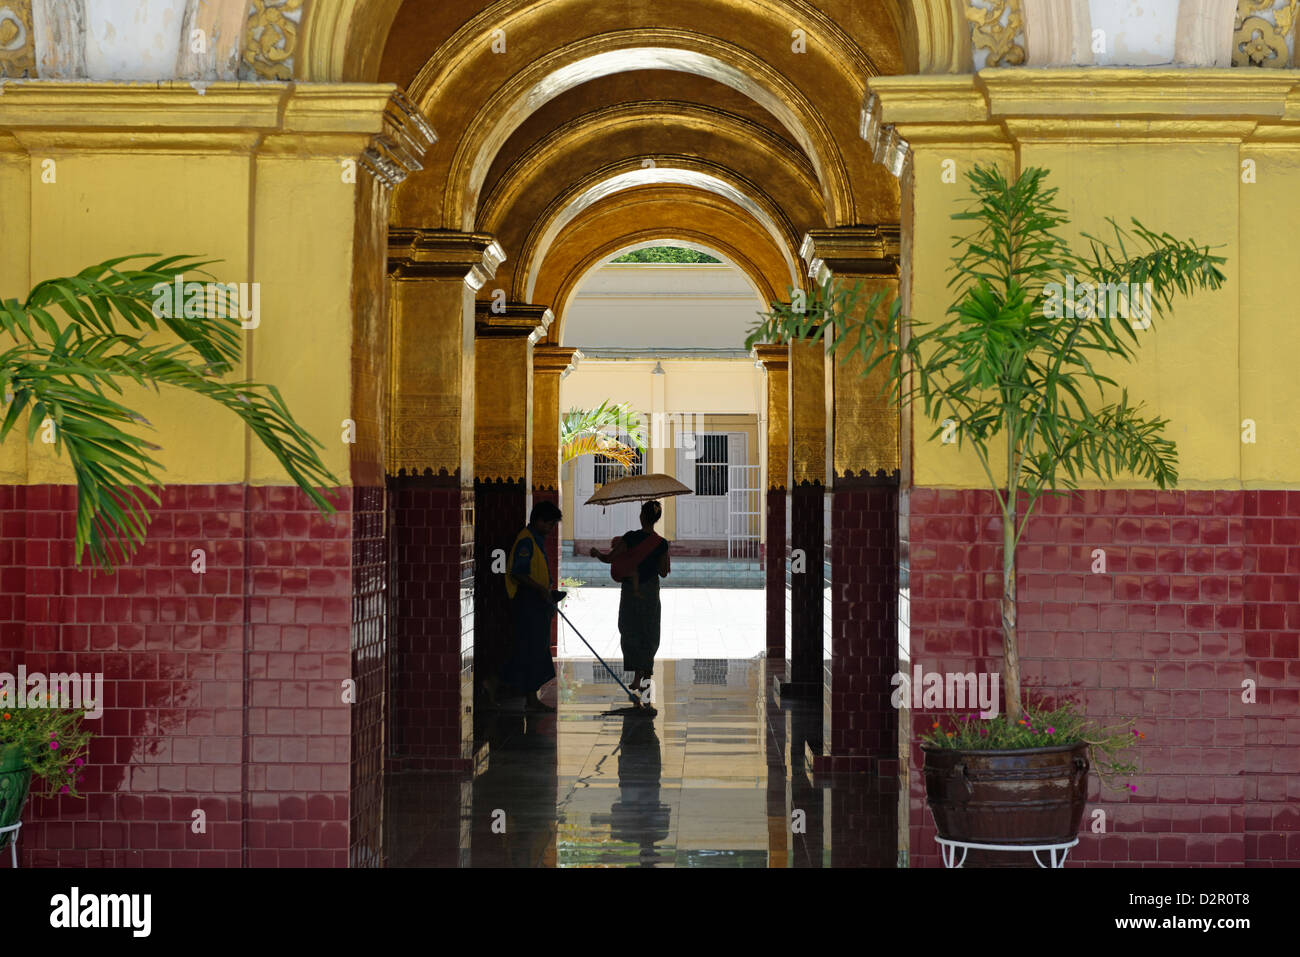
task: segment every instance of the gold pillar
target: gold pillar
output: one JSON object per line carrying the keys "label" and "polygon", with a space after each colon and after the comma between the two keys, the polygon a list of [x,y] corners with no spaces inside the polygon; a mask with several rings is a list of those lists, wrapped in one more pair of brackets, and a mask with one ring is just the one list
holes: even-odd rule
{"label": "gold pillar", "polygon": [[765,372],[766,394],[765,408],[767,423],[765,442],[767,457],[766,486],[768,490],[786,490],[789,485],[789,430],[788,426],[789,380],[789,348],[785,345],[759,344],[754,347],[753,355]]}
{"label": "gold pillar", "polygon": [[791,489],[805,485],[825,485],[827,480],[826,463],[826,410],[825,395],[826,373],[825,347],[823,341],[793,340],[788,344],[788,406],[789,474]]}
{"label": "gold pillar", "polygon": [[533,435],[532,488],[534,492],[544,490],[559,493],[560,451],[560,423],[559,390],[561,378],[582,355],[577,348],[546,344],[535,348],[533,354]]}
{"label": "gold pillar", "polygon": [[518,481],[527,487],[531,479],[534,390],[533,360],[534,346],[546,333],[555,317],[545,305],[511,304],[504,313],[493,313],[490,303],[481,301],[477,304],[475,357],[476,399],[474,445],[474,478],[484,481]]}
{"label": "gold pillar", "polygon": [[388,235],[393,317],[393,390],[389,473],[396,475],[458,476],[463,485],[473,477],[475,292],[490,279],[506,256],[492,236],[442,230],[391,228]]}
{"label": "gold pillar", "polygon": [[[864,379],[865,358],[858,354],[842,365],[828,348],[825,357],[826,369],[827,484],[833,485],[837,478],[889,477],[899,469],[899,412],[883,389],[888,380],[888,370],[883,363]],[[898,293],[899,275],[899,225],[884,224],[876,226],[856,227],[810,231],[804,239],[802,254],[809,264],[809,274],[820,284],[830,276],[849,288],[861,282],[864,301],[876,292],[885,291],[888,296],[877,316],[881,318]]]}

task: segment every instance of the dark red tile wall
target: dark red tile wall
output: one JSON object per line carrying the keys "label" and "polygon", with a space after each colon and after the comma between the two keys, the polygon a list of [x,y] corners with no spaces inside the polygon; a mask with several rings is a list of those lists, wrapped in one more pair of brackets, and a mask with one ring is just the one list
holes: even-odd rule
{"label": "dark red tile wall", "polygon": [[881,771],[887,774],[896,774],[897,713],[891,705],[891,678],[896,669],[897,643],[897,528],[898,488],[892,485],[854,485],[851,480],[828,495],[828,648],[824,687],[825,729],[824,761],[818,763],[817,771]]}
{"label": "dark red tile wall", "polygon": [[786,508],[787,492],[783,489],[769,489],[767,493],[767,520],[768,539],[764,546],[766,614],[766,653],[769,661],[778,662],[786,657],[786,607],[788,547],[786,539]]}
{"label": "dark red tile wall", "polygon": [[441,479],[401,477],[390,479],[391,578],[390,625],[390,717],[392,732],[387,766],[392,770],[467,770],[473,744],[472,692],[474,597],[474,492]]}
{"label": "dark red tile wall", "polygon": [[[515,538],[527,523],[526,486],[521,482],[475,481],[475,527],[474,539],[476,576],[474,588],[475,612],[475,638],[474,651],[475,681],[481,683],[488,675],[498,675],[509,655],[511,635],[509,603],[504,574],[493,569],[499,566],[492,555],[499,550],[507,559]],[[558,534],[548,545],[558,549]]]}
{"label": "dark red tile wall", "polygon": [[804,571],[791,574],[791,660],[789,678],[799,696],[813,697],[820,694],[823,681],[823,646],[825,621],[824,566],[824,488],[820,483],[803,485],[793,489],[791,495],[791,516],[790,549],[803,551]]}
{"label": "dark red tile wall", "polygon": [[355,702],[351,709],[350,827],[349,864],[354,867],[375,867],[384,864],[383,832],[385,700],[388,676],[387,616],[388,608],[388,544],[386,524],[386,490],[382,487],[359,487],[353,489],[352,573],[353,578],[351,656]]}
{"label": "dark red tile wall", "polygon": [[[114,576],[73,567],[74,488],[34,485],[3,494],[5,539],[3,597],[8,599],[3,667],[10,671],[22,659],[30,670],[103,672],[105,704],[83,783],[85,799],[33,800],[26,813],[20,848],[24,865],[101,866],[340,866],[347,864],[349,719],[340,688],[350,672],[349,646],[352,617],[350,489],[336,493],[340,513],[324,518],[297,489],[175,485],[161,491],[145,545]],[[193,571],[196,548],[205,552],[206,571]],[[206,815],[206,826],[196,834],[196,809]],[[25,594],[19,606],[14,590],[20,574]],[[13,537],[21,523],[26,541]]]}
{"label": "dark red tile wall", "polygon": [[[563,534],[558,530],[547,543],[547,556],[557,582],[564,573],[562,566],[562,551],[560,544]],[[548,501],[561,508],[559,492],[549,488],[532,488],[532,506],[542,501]],[[559,615],[552,617],[551,632],[551,653],[554,658],[558,653],[558,635]],[[570,515],[563,518],[561,528],[566,523],[572,524],[576,522],[576,516]],[[516,533],[522,528],[522,524],[516,529]],[[606,547],[600,543],[595,543],[601,547]]]}
{"label": "dark red tile wall", "polygon": [[[1024,683],[1040,695],[1075,698],[1094,717],[1134,716],[1146,738],[1136,753],[1143,772],[1132,780],[1136,793],[1101,791],[1094,775],[1088,807],[1106,810],[1109,823],[1105,835],[1085,830],[1069,860],[1089,866],[1253,865],[1300,861],[1296,801],[1300,794],[1300,678],[1296,637],[1300,632],[1300,598],[1295,584],[1300,567],[1300,496],[1277,492],[1104,490],[1043,501],[1022,540],[1017,577]],[[990,492],[913,489],[908,530],[911,568],[910,619],[912,662],[930,671],[998,670],[1001,664],[1000,595],[1001,523]],[[925,807],[919,746],[913,745],[910,808],[911,860],[914,866],[939,866],[931,817]],[[1242,702],[1244,680],[1257,683],[1256,702]],[[1105,551],[1106,573],[1093,573],[1094,549]],[[914,737],[931,718],[912,714]]]}

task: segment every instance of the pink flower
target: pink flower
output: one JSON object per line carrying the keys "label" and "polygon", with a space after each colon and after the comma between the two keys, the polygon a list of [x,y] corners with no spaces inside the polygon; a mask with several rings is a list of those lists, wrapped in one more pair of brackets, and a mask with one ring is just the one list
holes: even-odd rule
{"label": "pink flower", "polygon": [[70,793],[70,789],[68,785],[64,785],[60,790],[60,793]]}
{"label": "pink flower", "polygon": [[84,760],[81,758],[75,758],[74,765],[78,767],[82,766],[84,764]]}
{"label": "pink flower", "polygon": [[1137,786],[1135,785],[1129,785],[1131,792],[1136,793],[1137,791]]}
{"label": "pink flower", "polygon": [[59,747],[59,743],[56,741],[50,741],[50,748],[53,750],[57,750]]}
{"label": "pink flower", "polygon": [[1048,735],[1049,734],[1053,734],[1055,730],[1054,727],[1050,726],[1047,730]]}

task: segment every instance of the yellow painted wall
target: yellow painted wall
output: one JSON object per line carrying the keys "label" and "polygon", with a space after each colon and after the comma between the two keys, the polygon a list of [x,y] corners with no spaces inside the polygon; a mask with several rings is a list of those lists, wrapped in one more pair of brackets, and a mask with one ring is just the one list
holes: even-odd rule
{"label": "yellow painted wall", "polygon": [[[190,84],[69,84],[12,84],[0,105],[0,193],[4,199],[0,213],[0,297],[25,299],[33,282],[74,274],[90,264],[133,253],[180,254],[216,260],[207,270],[219,282],[259,282],[261,325],[245,332],[244,366],[233,376],[276,385],[296,420],[324,444],[320,456],[342,485],[350,483],[349,446],[343,441],[342,424],[352,413],[354,237],[360,187],[342,176],[342,159],[355,157],[379,128],[390,87],[346,87],[298,91],[283,85],[211,84],[200,101]],[[166,484],[237,483],[291,484],[287,474],[233,414],[208,400],[164,386],[161,393],[129,385],[120,400],[153,425],[140,433],[158,446],[159,478]],[[70,483],[75,479],[67,460],[39,441],[29,447],[16,432],[0,451],[0,482]],[[368,253],[383,270],[382,247],[367,241]]]}
{"label": "yellow painted wall", "polygon": [[[259,156],[253,222],[255,241],[255,274],[262,284],[262,323],[250,334],[253,380],[275,383],[300,424],[325,445],[320,456],[342,483],[349,474],[349,447],[342,442],[342,421],[351,415],[353,331],[351,285],[356,185],[341,184],[339,159],[335,156],[307,157],[291,156]],[[277,461],[259,442],[251,442],[249,458],[249,480],[254,484],[280,484],[284,473]]]}
{"label": "yellow painted wall", "polygon": [[[247,155],[106,151],[88,146],[34,149],[29,166],[31,223],[30,270],[32,282],[74,274],[91,263],[131,253],[188,254],[225,261],[208,269],[221,282],[249,281],[249,233],[247,221],[251,166]],[[120,400],[154,425],[147,438],[162,448],[152,456],[165,467],[158,475],[166,483],[238,482],[244,478],[244,430],[237,419],[205,399],[165,387],[160,394],[128,384]],[[66,460],[38,440],[30,449],[27,482],[71,484],[74,476]],[[43,161],[53,159],[55,183],[42,182]],[[24,298],[28,290],[13,289],[3,295]]]}
{"label": "yellow painted wall", "polygon": [[[942,323],[953,296],[946,286],[953,254],[951,237],[961,231],[951,215],[966,208],[970,198],[961,172],[976,165],[1002,164],[1008,170],[1011,158],[1008,150],[984,147],[956,149],[945,146],[914,149],[913,159],[915,183],[910,266],[905,260],[904,267],[910,271],[911,315],[921,323]],[[938,422],[928,422],[919,404],[913,411],[913,484],[922,487],[984,487],[989,483],[977,457],[969,449],[927,441]],[[958,184],[944,183],[942,173],[945,160],[956,161]],[[995,463],[1005,456],[1005,443],[991,442],[990,456]],[[910,237],[903,235],[905,252]]]}
{"label": "yellow painted wall", "polygon": [[[1131,401],[1144,402],[1144,414],[1170,420],[1164,434],[1178,445],[1180,488],[1300,487],[1300,443],[1290,424],[1300,393],[1289,329],[1291,306],[1300,290],[1300,274],[1288,264],[1285,239],[1300,208],[1300,194],[1294,187],[1300,168],[1300,130],[1288,105],[1292,84],[1272,71],[1212,70],[1002,70],[983,71],[977,77],[874,78],[869,86],[880,98],[879,122],[893,125],[910,146],[910,193],[903,205],[911,315],[925,323],[941,322],[953,296],[948,288],[953,236],[969,232],[971,224],[952,222],[949,214],[970,202],[964,175],[974,162],[996,160],[1011,174],[1035,165],[1050,170],[1048,185],[1058,187],[1057,203],[1072,220],[1064,235],[1077,241],[1083,231],[1102,234],[1109,215],[1128,227],[1134,217],[1155,231],[1195,241],[1226,258],[1223,287],[1176,298],[1170,314],[1139,334],[1136,362],[1107,362],[1097,368],[1127,388]],[[918,411],[912,433],[913,481],[918,486],[979,487],[989,482],[973,453],[928,440],[934,426]],[[1121,475],[1081,484],[1148,487],[1149,479]],[[956,162],[957,183],[943,182],[944,161]],[[1243,443],[1243,420],[1255,424],[1256,442]],[[1001,449],[993,448],[994,475],[1003,481]],[[1243,175],[1243,161],[1253,162],[1254,183]],[[1101,402],[1118,400],[1120,388],[1111,388]]]}
{"label": "yellow painted wall", "polygon": [[1234,195],[1239,196],[1240,217],[1238,298],[1240,311],[1240,406],[1238,415],[1224,414],[1227,426],[1238,426],[1247,416],[1256,422],[1257,442],[1239,445],[1244,486],[1258,488],[1300,487],[1300,439],[1296,426],[1300,397],[1300,358],[1297,354],[1297,306],[1300,302],[1300,270],[1297,266],[1293,239],[1300,214],[1300,142],[1271,145],[1247,144],[1240,148],[1240,160],[1254,160],[1256,183],[1243,183],[1235,176]]}

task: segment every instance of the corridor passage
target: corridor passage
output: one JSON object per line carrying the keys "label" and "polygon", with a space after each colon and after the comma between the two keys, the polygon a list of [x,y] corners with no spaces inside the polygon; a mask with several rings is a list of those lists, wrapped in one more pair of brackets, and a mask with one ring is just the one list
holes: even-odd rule
{"label": "corridor passage", "polygon": [[774,703],[763,659],[689,659],[660,661],[654,694],[658,714],[652,718],[633,713],[618,687],[593,659],[560,660],[558,682],[550,687],[559,713],[538,715],[503,709],[490,724],[488,768],[473,779],[449,774],[410,773],[389,776],[385,842],[389,866],[558,867],[612,866],[687,867],[893,866],[896,859],[896,792],[887,792],[866,775],[837,775],[811,783],[803,769],[804,740],[820,733],[814,709]]}

